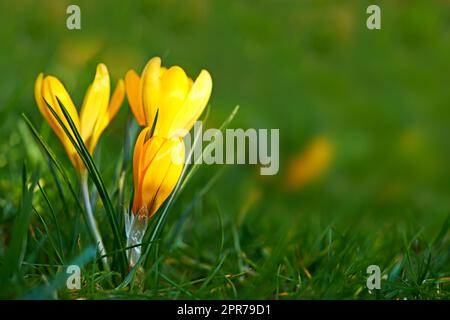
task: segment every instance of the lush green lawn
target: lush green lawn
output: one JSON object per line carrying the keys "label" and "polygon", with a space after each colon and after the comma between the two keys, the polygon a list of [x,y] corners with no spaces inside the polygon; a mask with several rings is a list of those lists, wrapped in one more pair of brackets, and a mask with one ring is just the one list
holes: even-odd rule
{"label": "lush green lawn", "polygon": [[[448,299],[450,295],[450,140],[450,95],[448,79],[450,72],[450,5],[436,1],[381,1],[383,29],[370,32],[365,26],[366,6],[377,1],[261,1],[163,1],[109,2],[80,1],[83,29],[69,32],[65,26],[67,4],[60,1],[3,1],[0,5],[0,71],[0,290],[0,298],[126,298],[399,299]],[[105,272],[93,253],[93,243],[85,223],[77,177],[55,135],[39,113],[33,97],[33,84],[39,72],[59,76],[78,105],[99,61],[108,65],[114,84],[130,67],[140,71],[150,57],[161,56],[165,65],[180,64],[194,78],[203,67],[210,71],[214,82],[208,126],[218,128],[237,104],[241,108],[229,127],[280,128],[280,174],[263,178],[255,166],[202,166],[175,200],[158,241],[154,242],[143,271],[139,270],[132,285],[119,287],[127,273],[114,258],[111,272]],[[133,124],[127,101],[103,136],[94,157],[122,231],[124,207],[128,207],[132,194],[130,151],[123,142]],[[325,137],[334,148],[328,169],[320,177],[290,192],[284,188],[289,160],[317,136]],[[123,253],[115,244],[104,203],[96,196],[95,211],[108,252]],[[82,290],[72,292],[65,289],[65,266],[74,263],[82,264]],[[24,113],[56,155],[64,175],[45,153],[20,114]],[[370,293],[366,287],[368,265],[379,265],[382,272],[381,289]],[[124,167],[125,185],[120,189],[119,178]]]}

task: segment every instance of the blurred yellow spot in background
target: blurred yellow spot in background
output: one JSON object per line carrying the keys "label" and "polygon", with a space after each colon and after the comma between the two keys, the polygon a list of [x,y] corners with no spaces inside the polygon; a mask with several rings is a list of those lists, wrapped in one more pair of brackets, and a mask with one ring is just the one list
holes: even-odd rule
{"label": "blurred yellow spot in background", "polygon": [[83,38],[79,39],[65,39],[59,48],[58,53],[58,61],[64,61],[64,64],[72,66],[83,66],[96,56],[102,49],[103,45],[98,39],[92,38]]}
{"label": "blurred yellow spot in background", "polygon": [[297,154],[292,157],[288,165],[284,180],[284,184],[287,189],[292,191],[300,188],[308,184],[323,175],[328,168],[332,155],[332,144],[326,137],[317,137],[312,140],[306,148],[306,149]]}

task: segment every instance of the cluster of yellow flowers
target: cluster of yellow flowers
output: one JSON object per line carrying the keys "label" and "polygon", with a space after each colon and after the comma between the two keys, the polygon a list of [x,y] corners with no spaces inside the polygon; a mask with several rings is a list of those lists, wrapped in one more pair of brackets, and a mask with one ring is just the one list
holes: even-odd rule
{"label": "cluster of yellow flowers", "polygon": [[185,151],[183,135],[190,130],[202,113],[208,102],[212,91],[212,80],[208,71],[202,70],[195,81],[188,77],[183,69],[178,66],[167,68],[161,66],[161,58],[155,57],[148,61],[140,77],[134,70],[127,71],[124,81],[120,79],[111,97],[110,94],[110,80],[107,67],[103,64],[98,64],[94,80],[88,88],[79,114],[66,89],[56,77],[39,74],[35,83],[35,98],[39,109],[62,143],[72,163],[81,176],[86,175],[86,169],[70,140],[46,104],[50,105],[68,128],[68,124],[58,103],[58,98],[69,113],[89,152],[93,154],[100,136],[119,110],[126,93],[130,107],[139,125],[143,127],[136,141],[133,158],[134,196],[132,211],[135,216],[151,217],[172,192],[182,172],[183,164],[173,161],[174,152],[179,159],[184,159]]}

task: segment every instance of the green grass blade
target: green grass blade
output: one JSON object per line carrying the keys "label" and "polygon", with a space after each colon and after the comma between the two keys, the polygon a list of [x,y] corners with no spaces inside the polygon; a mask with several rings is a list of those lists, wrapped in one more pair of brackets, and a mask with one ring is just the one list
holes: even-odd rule
{"label": "green grass blade", "polygon": [[436,246],[440,246],[442,243],[442,242],[448,233],[450,229],[450,214],[448,214],[442,226],[442,227],[434,240],[432,245],[438,247]]}
{"label": "green grass blade", "polygon": [[[64,285],[66,281],[67,277],[65,270],[62,272],[58,272],[52,281],[48,284],[43,285],[38,287],[28,294],[22,298],[28,300],[49,299],[53,298],[56,291]],[[89,246],[76,258],[70,262],[70,265],[76,265],[81,268],[90,262],[94,260],[96,256],[97,250],[96,246]]]}
{"label": "green grass blade", "polygon": [[[199,159],[198,158],[193,160],[193,162],[189,171],[186,176],[180,189],[180,193],[183,190],[190,180],[195,174],[199,168],[201,163],[197,163]],[[220,132],[227,128],[234,118],[239,110],[239,105],[237,105],[226,119],[219,128]],[[208,152],[215,142],[213,141],[206,146],[199,157],[203,157],[203,156],[207,150]],[[193,145],[192,149],[194,150],[195,148]],[[195,141],[194,144],[195,146]]]}
{"label": "green grass blade", "polygon": [[225,167],[222,167],[208,182],[198,193],[197,191],[195,196],[189,203],[183,211],[175,225],[167,241],[169,250],[172,250],[181,231],[183,225],[187,218],[189,214],[192,210],[197,202],[201,200],[204,197],[214,184],[225,171]]}
{"label": "green grass blade", "polygon": [[15,275],[19,274],[21,266],[25,253],[28,235],[28,227],[31,220],[33,210],[32,209],[33,192],[38,180],[38,171],[35,171],[31,179],[30,185],[28,187],[26,172],[26,167],[24,166],[22,178],[23,180],[23,195],[20,207],[17,213],[11,234],[11,239],[5,253],[2,267],[0,269],[0,295],[2,296],[8,293],[8,282],[12,280]]}
{"label": "green grass blade", "polygon": [[[37,185],[49,209],[52,216],[53,221],[55,225],[57,237],[58,239],[58,244],[60,252],[62,253],[64,252],[63,247],[64,249],[62,238],[61,229],[58,222],[55,211],[45,191],[42,187],[38,181]],[[63,255],[61,255],[62,261],[60,262],[64,263]]]}
{"label": "green grass blade", "polygon": [[51,246],[53,250],[56,255],[57,259],[59,260],[58,263],[63,264],[64,264],[64,259],[62,258],[62,254],[63,253],[59,252],[59,249],[55,243],[52,236],[51,235],[50,230],[45,220],[39,212],[33,206],[33,211],[35,212],[39,219],[43,227],[48,239]]}
{"label": "green grass blade", "polygon": [[72,195],[75,200],[75,202],[80,210],[84,210],[83,209],[80,203],[81,203],[79,199],[71,181],[63,166],[57,159],[56,155],[48,145],[43,139],[26,115],[22,113],[22,117],[23,117],[28,127],[46,155],[48,157],[62,177],[64,181],[68,187]]}
{"label": "green grass blade", "polygon": [[[73,135],[70,132],[53,108],[46,102],[48,107],[72,143],[88,171],[90,177],[96,186],[106,211],[109,223],[113,232],[114,244],[116,248],[123,248],[123,232],[120,231],[117,219],[117,215],[115,211],[105,185],[93,160],[79,133],[77,128],[66,109],[60,100],[57,98],[58,103],[69,125]],[[127,267],[127,261],[124,249],[123,250],[118,252],[118,259],[121,271],[124,272]]]}
{"label": "green grass blade", "polygon": [[59,194],[63,204],[64,212],[69,212],[62,188],[60,179],[58,177],[57,173],[61,176],[64,183],[67,187],[77,207],[75,219],[75,226],[73,232],[73,236],[71,242],[72,244],[70,250],[71,252],[75,252],[77,243],[80,226],[80,212],[84,212],[84,210],[77,193],[74,188],[69,176],[64,167],[57,158],[53,151],[30,121],[25,114],[21,114],[24,120],[48,161],[47,162],[50,170],[57,186]]}

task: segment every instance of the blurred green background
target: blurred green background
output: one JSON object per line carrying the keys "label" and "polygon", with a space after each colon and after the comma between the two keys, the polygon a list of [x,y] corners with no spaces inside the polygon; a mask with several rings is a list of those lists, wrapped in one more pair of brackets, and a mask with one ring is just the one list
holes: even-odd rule
{"label": "blurred green background", "polygon": [[[160,55],[165,66],[180,65],[194,78],[204,68],[210,71],[214,83],[208,126],[218,127],[237,104],[241,108],[230,127],[280,129],[280,173],[274,177],[261,177],[256,166],[229,166],[208,192],[198,200],[183,229],[182,246],[168,257],[177,261],[174,266],[167,262],[167,273],[179,281],[201,277],[215,260],[220,242],[221,218],[225,247],[231,250],[217,274],[230,275],[245,272],[231,287],[226,281],[213,280],[205,286],[213,297],[296,298],[372,298],[365,287],[366,267],[370,264],[379,264],[386,278],[384,298],[448,297],[448,282],[439,283],[440,293],[417,282],[414,276],[431,253],[431,262],[425,278],[437,280],[450,277],[449,231],[444,223],[450,208],[450,93],[448,80],[450,72],[450,1],[294,1],[166,0],[162,1],[75,1],[81,8],[81,30],[67,30],[66,25],[66,8],[72,1],[2,1],[0,5],[0,69],[2,73],[0,86],[0,247],[6,247],[21,190],[20,177],[24,160],[31,169],[44,160],[20,115],[25,113],[53,146],[65,164],[70,165],[59,143],[43,120],[34,102],[33,85],[38,73],[53,74],[63,81],[76,105],[80,106],[85,90],[92,79],[98,62],[108,65],[113,84],[131,67],[140,72],[149,58]],[[126,122],[130,117],[129,104],[125,101],[119,115],[103,135],[96,156],[106,182],[116,168],[115,157],[121,149],[117,141],[122,141]],[[332,151],[317,175],[296,186],[286,187],[286,182],[293,173],[288,169],[302,166],[296,162],[319,136]],[[175,223],[186,206],[220,168],[204,166],[177,202],[166,231]],[[366,7],[371,4],[381,5],[382,30],[366,29]],[[434,241],[441,229],[445,233],[438,247]],[[410,249],[416,258],[408,262]]]}

